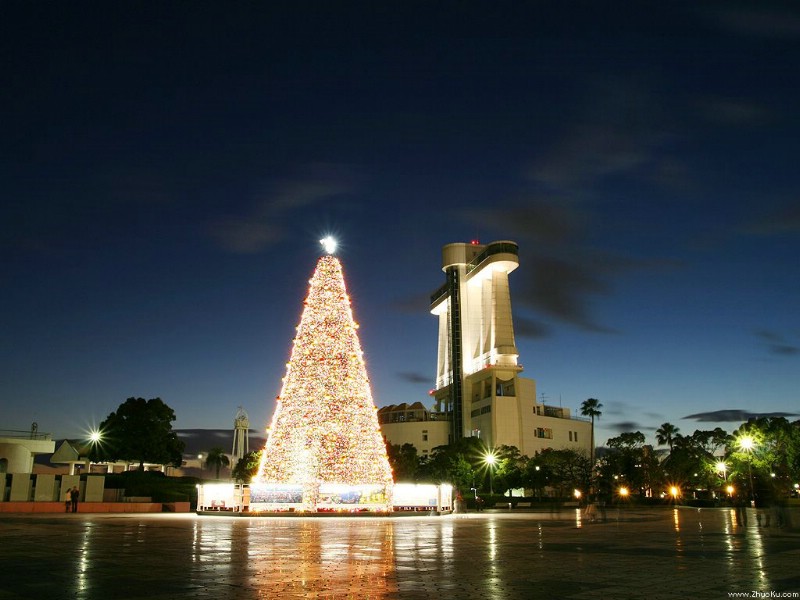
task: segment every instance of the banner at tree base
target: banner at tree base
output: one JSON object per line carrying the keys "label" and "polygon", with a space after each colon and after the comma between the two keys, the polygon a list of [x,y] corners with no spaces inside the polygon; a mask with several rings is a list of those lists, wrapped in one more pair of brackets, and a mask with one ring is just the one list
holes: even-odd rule
{"label": "banner at tree base", "polygon": [[250,499],[249,508],[250,512],[267,511],[384,511],[391,510],[391,490],[384,485],[374,484],[351,485],[328,483],[299,485],[292,484],[251,483],[250,488]]}
{"label": "banner at tree base", "polygon": [[210,483],[198,485],[198,512],[205,514],[222,512],[255,513],[291,512],[295,513],[324,512],[359,513],[420,511],[444,514],[453,511],[453,487],[448,484],[395,484],[389,487],[379,484],[354,485],[326,483],[304,485],[268,483],[236,484],[232,483]]}

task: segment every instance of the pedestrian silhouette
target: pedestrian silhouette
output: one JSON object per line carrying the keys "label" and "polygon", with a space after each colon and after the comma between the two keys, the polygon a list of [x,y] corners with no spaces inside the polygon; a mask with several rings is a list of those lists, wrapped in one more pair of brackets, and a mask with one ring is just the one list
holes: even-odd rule
{"label": "pedestrian silhouette", "polygon": [[78,487],[76,486],[72,488],[69,494],[71,507],[71,512],[76,513],[78,510],[78,502],[80,493]]}

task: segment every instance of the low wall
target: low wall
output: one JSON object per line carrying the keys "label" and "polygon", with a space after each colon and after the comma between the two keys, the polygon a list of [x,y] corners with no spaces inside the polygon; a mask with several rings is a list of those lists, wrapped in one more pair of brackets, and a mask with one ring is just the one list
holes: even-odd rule
{"label": "low wall", "polygon": [[[190,502],[159,503],[145,502],[78,502],[78,513],[135,513],[190,512]],[[0,513],[65,513],[65,502],[47,502],[43,501],[33,502],[10,501],[0,503]]]}

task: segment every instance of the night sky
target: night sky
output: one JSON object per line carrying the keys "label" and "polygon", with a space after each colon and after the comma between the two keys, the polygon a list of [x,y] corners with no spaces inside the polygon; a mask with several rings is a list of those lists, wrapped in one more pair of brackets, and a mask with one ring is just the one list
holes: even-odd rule
{"label": "night sky", "polygon": [[340,252],[377,406],[429,400],[436,367],[437,320],[429,314],[429,294],[443,283],[440,248],[449,242],[512,240],[520,245],[520,266],[510,277],[520,361],[547,403],[575,408],[591,396],[603,402],[597,441],[638,428],[649,437],[666,420],[685,433],[721,426],[731,432],[750,414],[797,414],[800,375],[800,13],[795,4],[729,3],[410,2],[386,3],[220,2],[3,2],[0,6],[0,429],[28,429],[33,421],[56,437],[79,437],[129,397],[161,397],[177,414],[176,428],[231,428],[239,405],[248,411],[254,429],[264,429],[272,413],[322,236],[333,234],[341,240]]}

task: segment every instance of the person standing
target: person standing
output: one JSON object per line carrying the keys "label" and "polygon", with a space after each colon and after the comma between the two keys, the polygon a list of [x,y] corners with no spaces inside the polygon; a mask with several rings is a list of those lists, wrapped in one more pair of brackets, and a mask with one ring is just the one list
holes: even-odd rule
{"label": "person standing", "polygon": [[78,487],[74,486],[70,492],[71,512],[77,513],[78,509],[78,502],[80,493]]}
{"label": "person standing", "polygon": [[68,487],[64,495],[65,507],[65,512],[70,512],[71,508],[72,501],[71,498],[71,494],[72,490]]}

